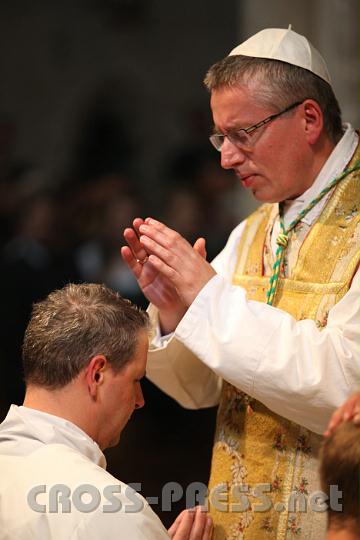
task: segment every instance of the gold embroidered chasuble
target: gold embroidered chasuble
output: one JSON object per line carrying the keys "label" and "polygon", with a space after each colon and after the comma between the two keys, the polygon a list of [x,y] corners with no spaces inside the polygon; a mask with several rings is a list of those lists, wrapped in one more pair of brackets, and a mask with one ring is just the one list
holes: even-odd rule
{"label": "gold embroidered chasuble", "polygon": [[[321,507],[321,500],[309,502],[311,494],[320,489],[318,474],[318,454],[322,437],[274,413],[260,403],[224,381],[218,415],[209,488],[209,501],[214,524],[214,540],[253,540],[268,539],[287,540],[297,538],[320,540],[325,537],[326,512],[313,511]],[[359,196],[358,171],[354,171],[339,183],[332,193],[317,221],[310,227],[300,221],[291,236],[283,263],[282,274],[273,305],[289,313],[297,320],[312,319],[320,330],[326,326],[328,311],[346,294],[358,265],[358,206]],[[265,204],[248,218],[238,249],[238,258],[232,282],[246,289],[248,299],[265,302],[271,271],[274,261],[270,243],[271,232],[278,213],[278,205]],[[350,166],[356,164],[354,158]]]}

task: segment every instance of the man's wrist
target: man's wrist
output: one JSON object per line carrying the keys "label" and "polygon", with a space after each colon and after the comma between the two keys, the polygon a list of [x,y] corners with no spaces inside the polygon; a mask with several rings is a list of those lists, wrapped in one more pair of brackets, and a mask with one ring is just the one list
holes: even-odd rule
{"label": "man's wrist", "polygon": [[181,309],[168,311],[163,310],[159,310],[158,317],[161,335],[165,335],[173,333],[181,320],[185,314],[187,310],[185,306]]}

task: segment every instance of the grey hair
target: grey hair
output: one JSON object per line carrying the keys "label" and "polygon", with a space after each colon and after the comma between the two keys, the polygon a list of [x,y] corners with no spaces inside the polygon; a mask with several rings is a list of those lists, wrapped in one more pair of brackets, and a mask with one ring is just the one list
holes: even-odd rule
{"label": "grey hair", "polygon": [[115,292],[103,285],[95,284],[69,284],[63,288],[50,293],[44,300],[34,304],[31,318],[26,330],[23,345],[23,370],[26,384],[34,384],[52,389],[61,388],[73,380],[95,355],[102,354],[106,357],[114,371],[118,371],[133,357],[141,330],[147,332],[149,328],[148,315]]}
{"label": "grey hair", "polygon": [[205,86],[211,92],[220,88],[242,86],[251,87],[255,99],[267,106],[271,106],[276,113],[290,105],[289,96],[292,102],[301,101],[312,99],[318,103],[323,113],[325,130],[330,139],[335,143],[341,138],[343,132],[340,107],[331,86],[325,81],[308,70],[281,61],[237,55],[226,57],[210,67],[204,79]]}

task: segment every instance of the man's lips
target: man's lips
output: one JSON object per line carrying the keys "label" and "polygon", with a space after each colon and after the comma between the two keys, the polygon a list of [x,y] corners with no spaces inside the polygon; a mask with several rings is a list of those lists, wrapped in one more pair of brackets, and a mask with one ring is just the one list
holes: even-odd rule
{"label": "man's lips", "polygon": [[246,188],[250,188],[254,182],[257,175],[253,173],[248,173],[250,174],[238,174],[238,176],[241,181],[242,185]]}

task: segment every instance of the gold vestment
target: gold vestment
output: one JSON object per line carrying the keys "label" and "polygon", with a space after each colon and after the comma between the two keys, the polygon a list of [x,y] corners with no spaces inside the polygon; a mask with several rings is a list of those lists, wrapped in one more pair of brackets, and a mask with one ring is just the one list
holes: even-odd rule
{"label": "gold vestment", "polygon": [[[259,402],[224,381],[218,415],[209,488],[209,500],[211,513],[214,520],[214,540],[286,540],[298,538],[317,540],[325,538],[326,512],[311,511],[309,496],[320,489],[318,474],[318,456],[322,437],[274,413]],[[313,319],[320,331],[326,326],[328,312],[348,291],[359,261],[358,240],[358,208],[359,196],[358,171],[354,171],[337,185],[319,216],[309,229],[300,222],[291,234],[284,261],[285,276],[280,279],[273,305],[291,314],[296,320]],[[246,289],[248,299],[265,302],[272,266],[274,262],[270,241],[272,228],[278,215],[278,205],[264,204],[249,217],[239,243],[237,262],[232,282]],[[354,166],[357,154],[348,167]],[[306,504],[307,512],[300,506]],[[268,510],[260,509],[272,505]]]}

